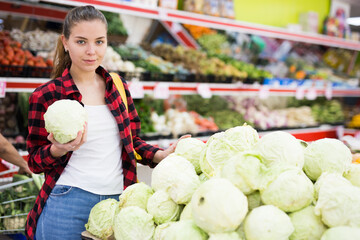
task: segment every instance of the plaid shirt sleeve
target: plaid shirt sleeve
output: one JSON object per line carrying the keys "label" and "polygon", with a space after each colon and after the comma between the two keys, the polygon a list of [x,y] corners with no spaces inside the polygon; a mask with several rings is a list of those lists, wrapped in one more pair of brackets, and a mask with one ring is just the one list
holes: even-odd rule
{"label": "plaid shirt sleeve", "polygon": [[34,239],[36,231],[36,225],[39,217],[52,190],[66,165],[67,162],[71,155],[71,152],[60,158],[53,158],[50,152],[50,143],[47,139],[48,134],[46,130],[43,116],[48,106],[49,106],[55,101],[66,97],[63,93],[62,85],[60,81],[52,80],[43,85],[35,90],[29,99],[29,104],[28,127],[29,133],[27,138],[28,162],[29,167],[33,172],[38,173],[45,172],[45,181],[35,201],[34,208],[28,213],[25,231],[27,239]]}
{"label": "plaid shirt sleeve", "polygon": [[[46,111],[47,107],[52,104],[55,100],[54,98],[49,96],[54,94],[47,88],[42,88],[41,90],[32,94],[29,99],[29,105],[28,126],[29,134],[27,138],[27,144],[29,155],[28,163],[31,170],[35,173],[39,173],[46,172],[52,170],[57,166],[65,163],[67,159],[67,155],[60,158],[55,158],[51,156],[50,149],[51,143],[47,140],[48,133],[45,128],[44,118],[43,116]],[[48,96],[49,100],[47,101],[45,96]]]}
{"label": "plaid shirt sleeve", "polygon": [[153,159],[156,152],[160,149],[152,145],[148,144],[143,140],[139,137],[139,135],[141,128],[141,124],[140,119],[138,115],[132,98],[127,84],[126,81],[121,78],[123,82],[127,98],[128,106],[128,110],[130,121],[130,125],[132,133],[133,141],[133,146],[135,150],[142,158],[142,160],[138,162],[144,165],[148,165],[153,168],[157,165],[153,161]]}

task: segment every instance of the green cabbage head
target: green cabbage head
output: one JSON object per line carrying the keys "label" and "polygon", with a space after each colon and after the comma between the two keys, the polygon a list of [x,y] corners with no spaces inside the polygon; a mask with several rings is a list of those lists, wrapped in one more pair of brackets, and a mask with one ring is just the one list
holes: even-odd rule
{"label": "green cabbage head", "polygon": [[48,133],[53,133],[55,140],[63,144],[71,141],[75,139],[79,131],[83,131],[85,122],[88,120],[88,115],[86,110],[77,100],[62,99],[55,102],[48,107],[44,115],[45,127]]}
{"label": "green cabbage head", "polygon": [[326,227],[322,222],[320,217],[316,216],[314,212],[314,207],[315,206],[311,205],[307,207],[295,212],[290,213],[289,216],[293,225],[295,229],[291,236],[290,235],[290,240],[299,240],[320,239],[322,235],[327,228]]}
{"label": "green cabbage head", "polygon": [[314,187],[312,182],[299,167],[290,167],[289,168],[280,173],[274,180],[269,183],[265,189],[260,190],[261,199],[263,203],[276,206],[282,210],[286,212],[291,212],[299,210],[311,204],[314,199]]}
{"label": "green cabbage head", "polygon": [[150,197],[147,203],[147,212],[150,214],[154,217],[154,222],[158,225],[166,222],[179,220],[178,219],[182,208],[171,199],[168,193],[163,190],[158,190]]}
{"label": "green cabbage head", "polygon": [[113,223],[115,215],[119,212],[120,208],[119,206],[119,202],[114,199],[108,198],[110,199],[103,200],[96,204],[91,210],[89,216],[88,221],[85,225],[86,230],[96,237],[103,239],[107,239],[111,237],[114,233],[113,228]]}
{"label": "green cabbage head", "polygon": [[360,187],[360,164],[351,163],[350,168],[346,173],[345,171],[344,177],[350,181],[354,186]]}
{"label": "green cabbage head", "polygon": [[129,186],[125,189],[121,195],[120,194],[119,201],[120,207],[135,206],[141,207],[142,208],[146,210],[147,204],[147,202],[149,198],[154,192],[152,188],[143,182],[139,182],[141,183],[136,183]]}
{"label": "green cabbage head", "polygon": [[199,178],[195,171],[194,167],[189,161],[182,157],[175,154],[171,154],[164,159],[154,168],[152,172],[151,183],[152,188],[156,191],[161,190],[167,191],[170,196],[172,200],[178,204],[186,204],[190,201],[193,194],[200,184]]}
{"label": "green cabbage head", "polygon": [[317,200],[319,195],[320,189],[325,188],[338,186],[340,187],[344,185],[351,185],[351,182],[349,181],[340,174],[336,173],[327,172],[323,172],[319,178],[317,180],[314,185],[315,195],[314,194],[315,200]]}
{"label": "green cabbage head", "polygon": [[153,237],[153,240],[164,240],[165,238],[167,229],[171,226],[170,225],[174,224],[176,222],[167,222],[156,226]]}
{"label": "green cabbage head", "polygon": [[360,227],[360,188],[346,182],[342,183],[338,183],[332,186],[325,180],[320,187],[318,195],[318,199],[316,203],[314,211],[316,215],[320,216],[324,224],[329,227],[346,226],[356,227]]}
{"label": "green cabbage head", "polygon": [[200,162],[200,158],[202,154],[203,151],[205,150],[206,144],[202,141],[198,139],[189,137],[191,138],[188,138],[182,139],[176,144],[175,154],[183,157],[189,161],[194,165],[196,173],[199,174],[201,173]]}
{"label": "green cabbage head", "polygon": [[259,139],[254,149],[257,154],[261,156],[263,162],[267,167],[278,166],[294,166],[302,169],[304,162],[304,148],[300,142],[294,136],[289,133],[282,131],[273,131],[275,132],[268,133]]}
{"label": "green cabbage head", "polygon": [[252,150],[255,145],[259,140],[259,136],[257,131],[252,127],[250,125],[244,124],[244,125],[231,128],[227,129],[225,132],[225,136],[227,141],[231,143],[238,151],[247,151]]}
{"label": "green cabbage head", "polygon": [[342,174],[348,170],[352,161],[352,155],[350,150],[342,141],[335,139],[328,138],[324,138],[312,142],[309,146],[305,148],[305,158],[304,171],[311,180],[316,181],[319,176],[324,172],[330,172]]}
{"label": "green cabbage head", "polygon": [[220,132],[212,135],[208,140],[206,144],[206,148],[202,155],[200,159],[200,163],[201,171],[209,178],[219,174],[222,167],[232,156],[239,151],[235,148],[225,140],[225,132]]}
{"label": "green cabbage head", "polygon": [[124,207],[115,217],[114,220],[114,233],[115,239],[128,240],[140,239],[143,240],[148,240],[152,239],[153,233],[154,235],[155,226],[152,215],[148,214],[145,210],[139,207],[135,206]]}
{"label": "green cabbage head", "polygon": [[265,166],[261,163],[259,158],[255,155],[244,152],[239,152],[230,158],[224,165],[221,171],[221,177],[229,180],[237,187],[246,195],[251,193],[258,189],[262,185],[263,177],[262,177],[265,172]]}
{"label": "green cabbage head", "polygon": [[234,231],[240,226],[248,211],[248,205],[246,196],[227,179],[219,178],[213,178],[201,184],[200,186],[195,192],[191,200],[191,207],[193,219],[198,226],[209,233],[218,233]]}
{"label": "green cabbage head", "polygon": [[244,230],[247,240],[288,240],[290,236],[294,230],[294,227],[291,221],[289,216],[283,211],[276,207],[272,205],[264,205],[254,209],[249,213],[244,222]]}
{"label": "green cabbage head", "polygon": [[226,162],[235,154],[239,152],[246,151],[253,149],[254,145],[258,142],[259,138],[257,131],[250,126],[246,125],[228,129],[224,132],[215,133],[209,138],[206,144],[206,148],[200,160],[200,166],[203,173],[208,177],[212,177],[216,175],[220,174],[221,169]]}
{"label": "green cabbage head", "polygon": [[360,239],[360,228],[356,228],[347,226],[338,226],[340,227],[336,227],[330,228],[326,230],[321,238],[321,240],[351,240]]}
{"label": "green cabbage head", "polygon": [[166,228],[164,236],[165,237],[160,240],[207,240],[208,236],[206,232],[205,232],[196,225],[193,220],[185,220],[181,221],[178,221],[171,224],[170,224],[168,228]]}

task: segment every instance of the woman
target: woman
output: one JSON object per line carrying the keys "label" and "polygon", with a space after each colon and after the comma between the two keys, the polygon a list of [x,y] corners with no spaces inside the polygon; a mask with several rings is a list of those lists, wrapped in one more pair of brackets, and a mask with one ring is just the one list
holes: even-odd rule
{"label": "woman", "polygon": [[[140,130],[140,121],[125,81],[123,81],[126,91],[128,106],[128,113],[108,72],[100,65],[105,54],[107,45],[107,23],[102,13],[91,6],[83,6],[72,9],[66,16],[63,27],[63,32],[57,46],[52,80],[37,88],[30,97],[29,124],[29,133],[27,141],[29,156],[28,164],[31,170],[36,173],[45,172],[46,179],[34,206],[27,219],[26,232],[28,239],[61,239],[80,239],[92,207],[98,202],[107,198],[118,198],[124,188],[136,182],[136,163],[132,146],[142,157],[141,163],[153,167],[161,160],[174,151],[176,144],[163,151],[146,143],[137,136]],[[61,144],[55,141],[52,134],[48,134],[45,129],[43,115],[50,104],[61,99],[70,99],[80,101],[88,111],[89,119],[84,127],[84,131],[79,131],[75,140],[65,144]]]}

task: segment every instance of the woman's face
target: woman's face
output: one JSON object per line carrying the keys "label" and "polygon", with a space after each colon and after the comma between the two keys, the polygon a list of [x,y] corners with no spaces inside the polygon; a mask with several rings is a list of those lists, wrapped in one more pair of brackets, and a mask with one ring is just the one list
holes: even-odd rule
{"label": "woman's face", "polygon": [[68,50],[72,62],[71,69],[82,72],[88,72],[95,71],[97,67],[101,64],[106,51],[107,45],[107,32],[106,25],[99,20],[94,20],[90,21],[82,21],[78,23],[71,28],[69,39],[67,39],[62,35],[62,39],[65,49]]}

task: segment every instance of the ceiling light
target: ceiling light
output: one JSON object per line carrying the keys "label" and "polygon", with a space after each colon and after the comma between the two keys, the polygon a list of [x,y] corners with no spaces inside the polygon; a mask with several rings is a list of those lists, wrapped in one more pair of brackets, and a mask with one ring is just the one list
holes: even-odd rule
{"label": "ceiling light", "polygon": [[356,26],[360,26],[360,17],[353,17],[351,18],[347,18],[346,21],[347,24]]}

